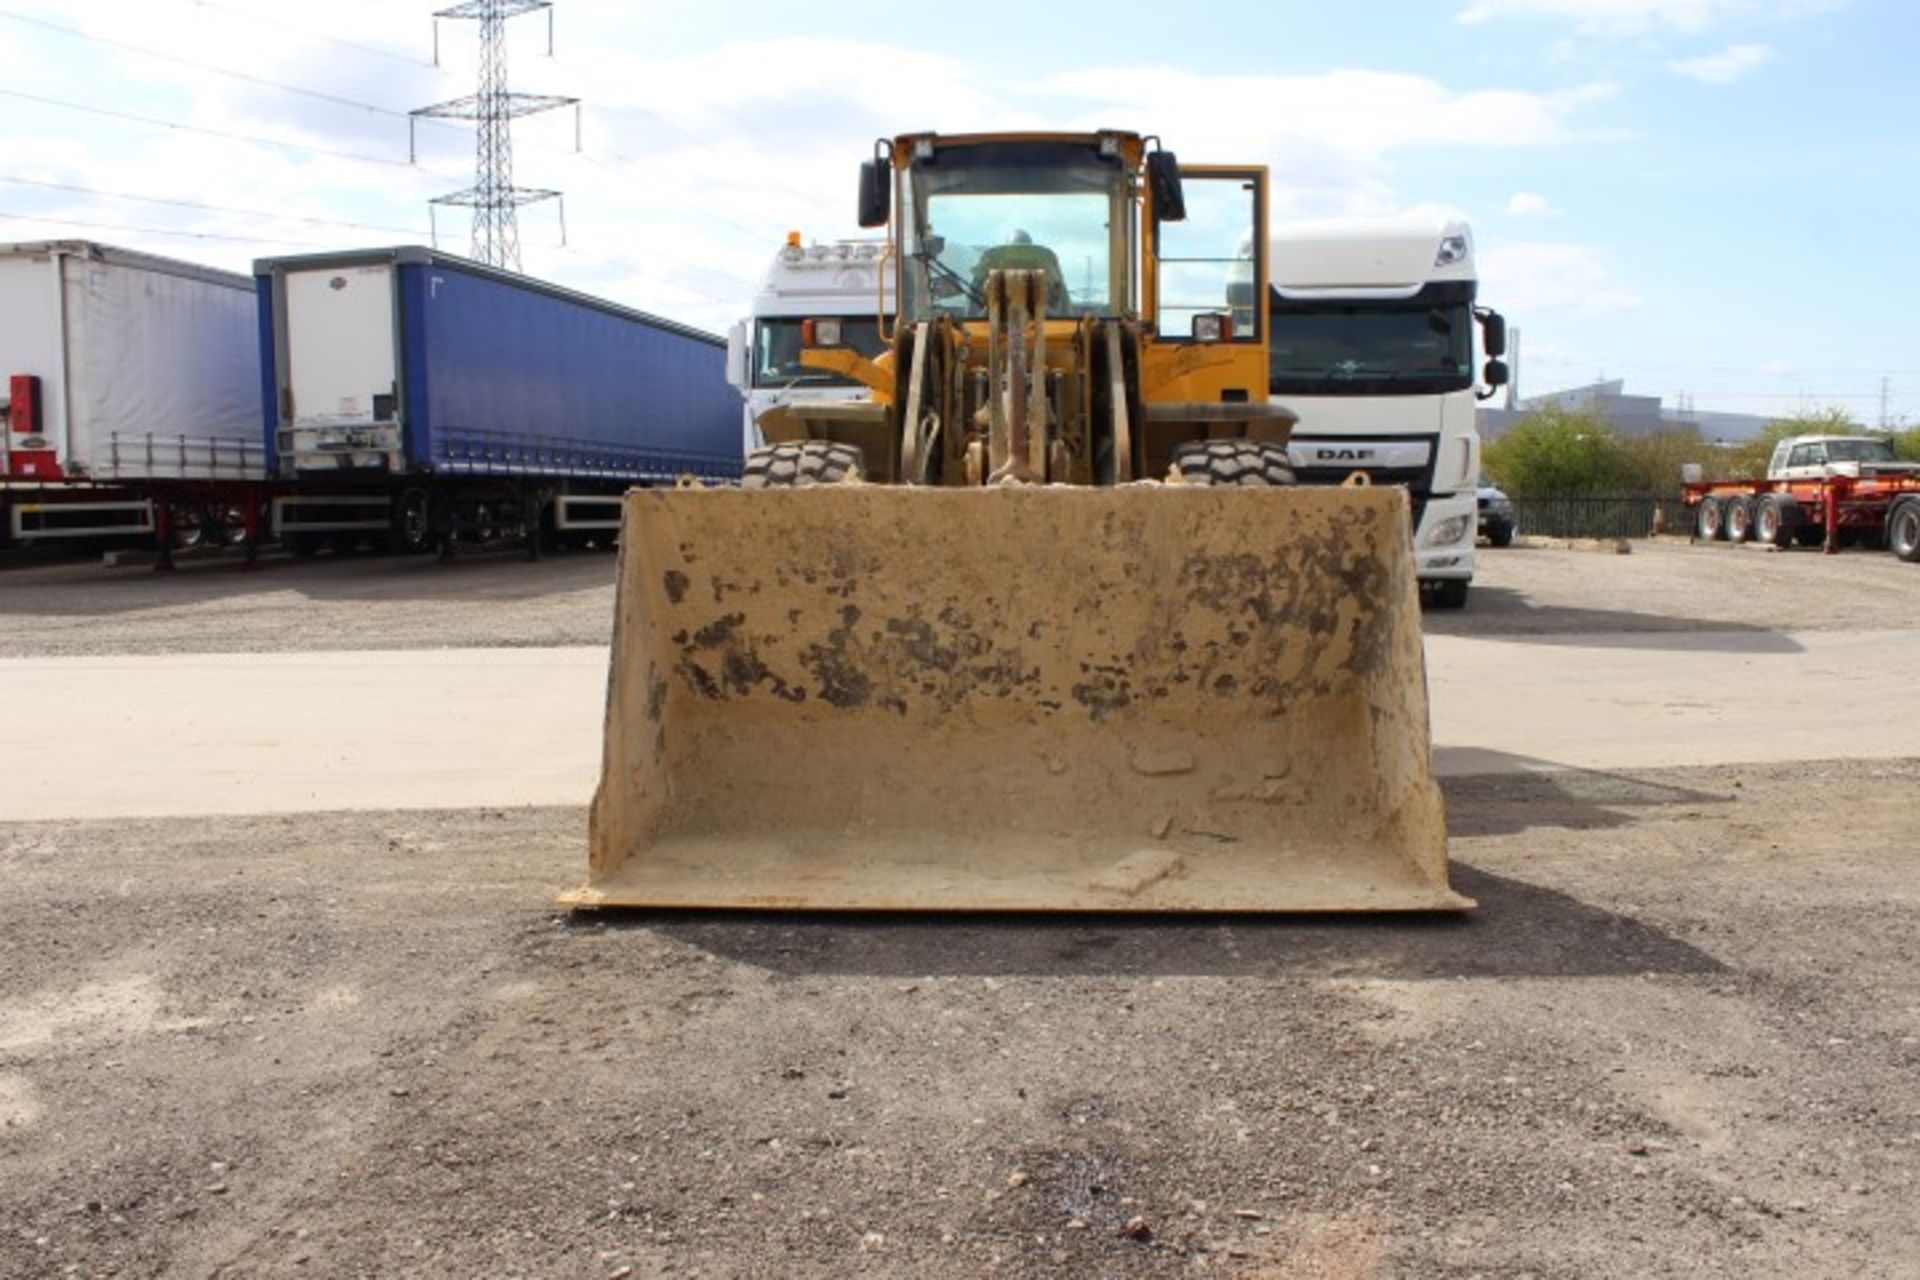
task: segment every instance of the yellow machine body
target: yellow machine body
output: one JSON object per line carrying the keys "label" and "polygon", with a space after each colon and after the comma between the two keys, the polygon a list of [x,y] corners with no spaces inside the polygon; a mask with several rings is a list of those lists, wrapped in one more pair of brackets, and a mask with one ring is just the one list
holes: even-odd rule
{"label": "yellow machine body", "polygon": [[[748,489],[636,490],[626,498],[603,773],[591,816],[589,875],[572,906],[972,910],[1285,911],[1435,910],[1472,905],[1448,886],[1444,812],[1433,774],[1408,495],[1396,488],[1293,488],[1283,449],[1294,416],[1266,400],[1265,172],[1252,166],[1178,172],[1246,217],[1244,263],[1226,254],[1178,286],[1159,262],[1155,200],[1178,201],[1136,135],[907,135],[881,150],[901,212],[891,233],[904,304],[892,349],[878,359],[807,353],[887,395],[792,410],[764,421],[770,448],[748,463]],[[994,158],[1092,153],[1121,166],[1106,222],[1115,240],[1109,280],[1074,283],[1024,241],[984,254],[970,282],[949,265],[943,299],[924,263],[934,238],[913,167],[972,163],[971,146]],[[1191,313],[1189,335],[1159,334],[1173,308]]]}

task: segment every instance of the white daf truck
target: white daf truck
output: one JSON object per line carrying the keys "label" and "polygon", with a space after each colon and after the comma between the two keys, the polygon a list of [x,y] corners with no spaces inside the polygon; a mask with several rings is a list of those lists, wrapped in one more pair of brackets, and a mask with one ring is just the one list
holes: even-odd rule
{"label": "white daf truck", "polygon": [[827,400],[860,398],[868,393],[850,378],[799,363],[803,322],[809,318],[839,317],[843,342],[870,358],[887,349],[884,333],[894,313],[893,273],[886,268],[884,240],[848,239],[805,245],[799,232],[792,232],[772,263],[748,317],[736,323],[729,332],[728,379],[745,399],[743,455],[764,444],[757,427],[758,419],[770,409],[795,399]]}
{"label": "white daf truck", "polygon": [[[1507,381],[1504,320],[1479,304],[1472,234],[1466,223],[1348,222],[1297,225],[1275,233],[1271,245],[1270,396],[1300,417],[1289,448],[1297,479],[1302,484],[1338,484],[1358,470],[1377,483],[1404,484],[1412,496],[1417,572],[1426,598],[1437,608],[1464,606],[1474,572],[1480,444],[1475,425],[1475,404]],[[1486,360],[1477,368],[1476,331]]]}

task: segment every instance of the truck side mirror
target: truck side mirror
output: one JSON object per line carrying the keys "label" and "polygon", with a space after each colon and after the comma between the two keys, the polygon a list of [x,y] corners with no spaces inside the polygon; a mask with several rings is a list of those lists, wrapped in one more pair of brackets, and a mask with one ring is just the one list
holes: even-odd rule
{"label": "truck side mirror", "polygon": [[1484,346],[1486,354],[1490,357],[1501,357],[1507,353],[1507,332],[1505,320],[1497,311],[1483,310],[1479,314],[1483,329]]}
{"label": "truck side mirror", "polygon": [[1147,157],[1147,177],[1156,219],[1162,222],[1177,222],[1186,219],[1186,208],[1177,157],[1171,152],[1160,150],[1149,153]]}
{"label": "truck side mirror", "polygon": [[1510,370],[1504,361],[1497,359],[1487,361],[1483,373],[1483,381],[1489,388],[1498,388],[1507,385],[1510,379]]}
{"label": "truck side mirror", "polygon": [[726,357],[726,377],[728,384],[744,392],[748,389],[750,380],[748,376],[748,330],[750,322],[744,320],[735,323],[729,330]]}
{"label": "truck side mirror", "polygon": [[860,174],[858,222],[862,228],[885,227],[889,222],[891,205],[890,166],[877,159],[862,162]]}

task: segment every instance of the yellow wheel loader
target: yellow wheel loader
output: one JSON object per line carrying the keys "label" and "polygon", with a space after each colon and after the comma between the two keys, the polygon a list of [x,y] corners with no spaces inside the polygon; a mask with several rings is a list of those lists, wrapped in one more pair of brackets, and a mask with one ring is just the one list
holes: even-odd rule
{"label": "yellow wheel loader", "polygon": [[852,377],[871,391],[864,400],[790,404],[766,419],[740,489],[636,490],[626,498],[603,773],[592,811],[588,883],[564,900],[575,906],[982,910],[1257,911],[1430,910],[1472,905],[1449,888],[1442,803],[1433,779],[1408,496],[1397,488],[1294,488],[1285,446],[1294,416],[1268,401],[1266,171],[1256,166],[1183,167],[1151,137],[1102,134],[911,134],[880,142],[861,170],[860,223],[886,227],[898,309],[889,350],[870,360],[841,344],[832,318],[807,322],[803,363]]}

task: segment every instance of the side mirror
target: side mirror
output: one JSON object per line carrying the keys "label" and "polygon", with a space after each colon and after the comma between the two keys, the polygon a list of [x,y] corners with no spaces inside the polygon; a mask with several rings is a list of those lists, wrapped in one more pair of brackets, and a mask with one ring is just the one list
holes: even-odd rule
{"label": "side mirror", "polygon": [[1510,370],[1503,360],[1493,359],[1486,363],[1483,373],[1483,380],[1486,385],[1492,388],[1498,388],[1507,385],[1510,379]]}
{"label": "side mirror", "polygon": [[860,173],[858,223],[863,228],[876,228],[886,226],[890,220],[891,202],[891,167],[877,159],[862,162]]}
{"label": "side mirror", "polygon": [[1186,210],[1178,162],[1174,153],[1162,150],[1149,153],[1147,157],[1147,179],[1156,219],[1163,222],[1177,222],[1186,219]]}
{"label": "side mirror", "polygon": [[1485,353],[1490,357],[1501,357],[1507,353],[1507,332],[1505,320],[1499,313],[1491,310],[1485,310],[1480,313],[1480,318],[1483,328],[1483,334]]}
{"label": "side mirror", "polygon": [[726,358],[726,376],[728,384],[743,392],[747,390],[750,382],[748,364],[748,331],[750,322],[744,320],[735,323],[729,330]]}

